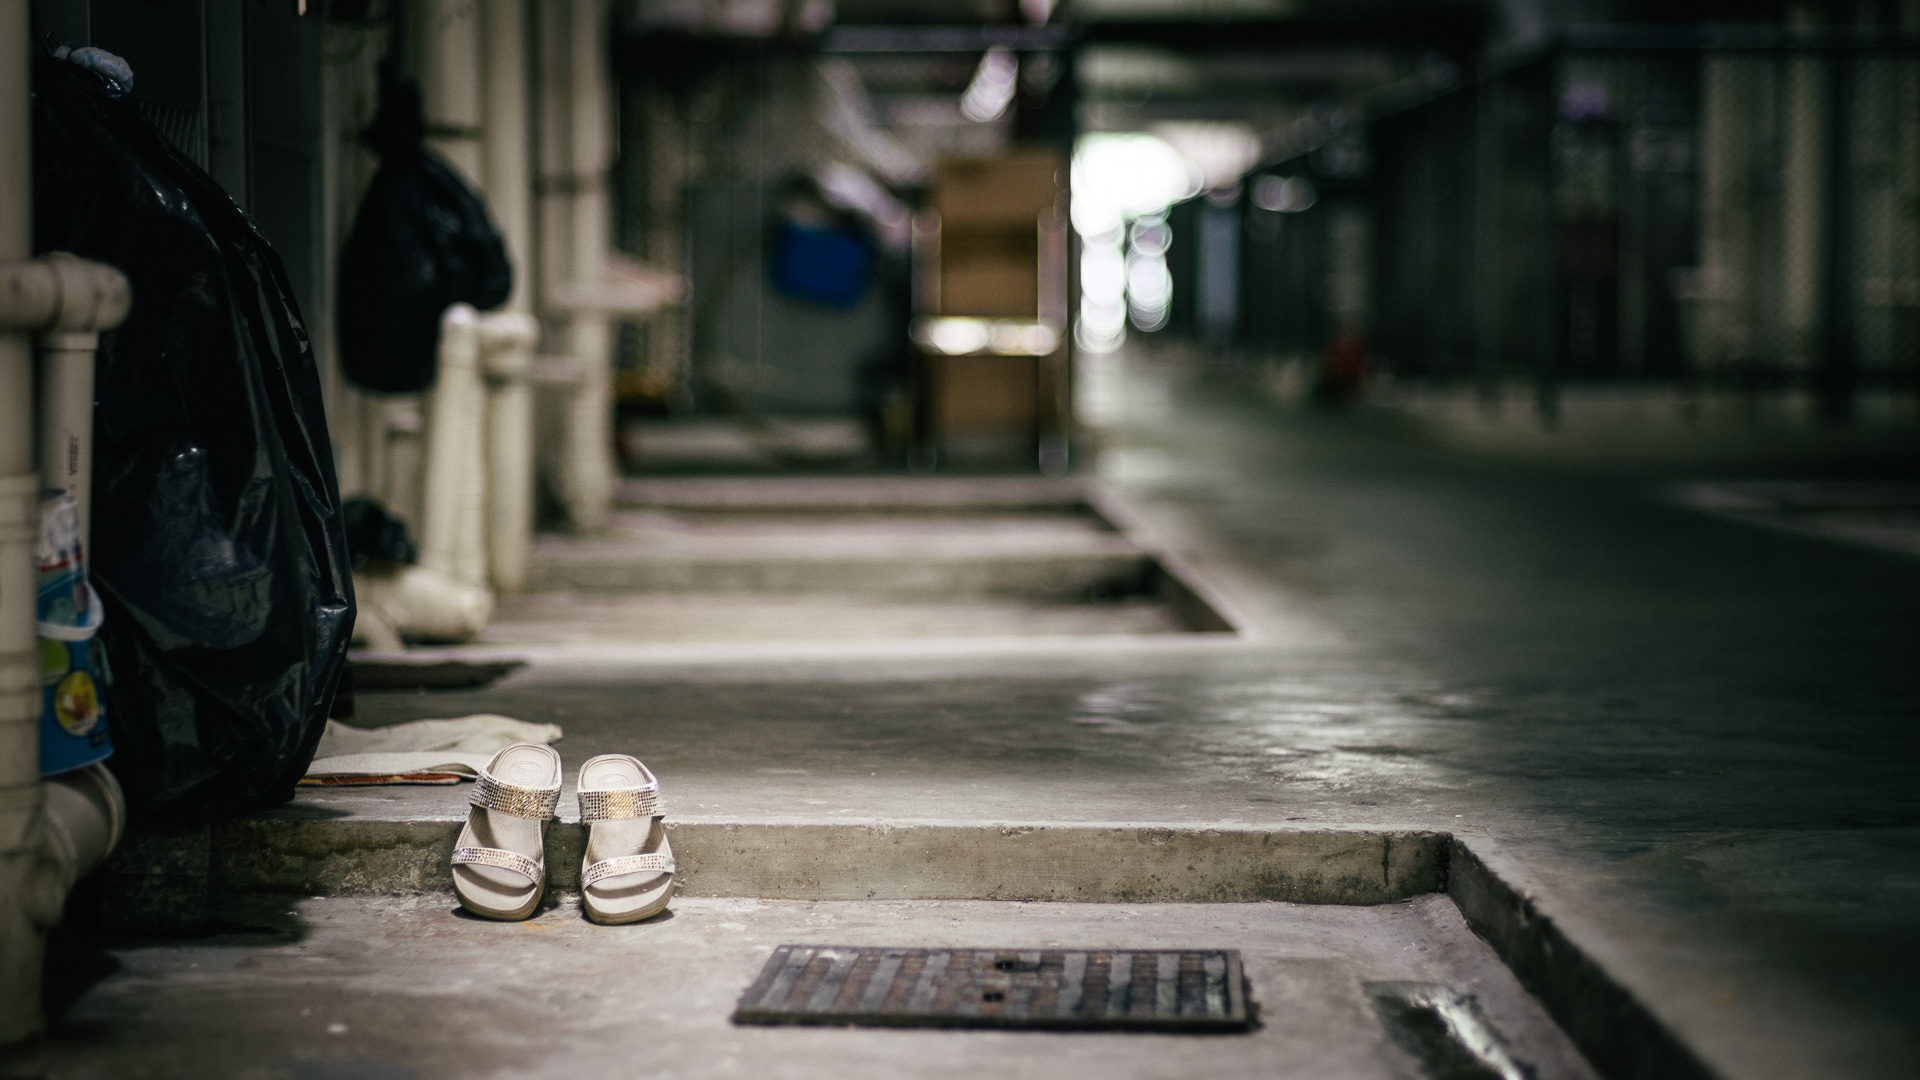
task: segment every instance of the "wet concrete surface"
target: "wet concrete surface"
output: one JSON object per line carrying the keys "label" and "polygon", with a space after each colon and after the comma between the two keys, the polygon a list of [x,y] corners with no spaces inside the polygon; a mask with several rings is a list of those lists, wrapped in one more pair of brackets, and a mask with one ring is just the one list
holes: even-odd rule
{"label": "wet concrete surface", "polygon": [[[122,970],[77,1005],[41,1046],[0,1061],[0,1075],[79,1080],[94,1078],[220,1076],[283,1080],[429,1080],[477,1077],[974,1077],[1057,1077],[1071,1072],[1126,1077],[1242,1076],[1397,1080],[1422,1075],[1419,1057],[1385,1025],[1366,988],[1377,982],[1424,982],[1469,999],[1506,1054],[1540,1080],[1594,1080],[1578,1054],[1443,896],[1381,906],[1020,904],[987,902],[817,902],[680,899],[669,915],[622,928],[588,924],[573,903],[549,904],[528,923],[495,923],[459,916],[446,898],[259,898],[229,911],[223,932],[197,941],[124,945],[113,952]],[[728,1022],[733,1007],[776,944],[952,947],[1239,948],[1261,1025],[1245,1034],[1175,1035],[742,1027]]]}
{"label": "wet concrete surface", "polygon": [[[487,691],[361,694],[361,724],[487,711],[564,725],[568,767],[606,750],[639,753],[661,775],[672,814],[689,821],[1101,822],[1436,829],[1471,837],[1556,912],[1558,923],[1718,1073],[1730,1077],[1911,1077],[1920,1060],[1920,663],[1915,663],[1920,561],[1706,516],[1665,502],[1664,484],[1722,478],[1680,471],[1624,477],[1473,461],[1403,442],[1365,417],[1325,417],[1260,407],[1242,395],[1179,387],[1145,395],[1108,438],[1103,479],[1153,534],[1234,604],[1247,633],[1056,641],[830,643],[825,648],[554,651]],[[462,788],[303,793],[300,806],[329,814],[458,816]]]}
{"label": "wet concrete surface", "polygon": [[1250,625],[1241,642],[1054,650],[1010,647],[961,655],[849,649],[833,654],[541,665],[485,693],[362,699],[371,723],[487,709],[566,725],[568,760],[618,748],[647,756],[686,815],[1204,821],[1444,827],[1494,838],[1607,943],[1624,978],[1726,1074],[1745,1076],[1908,1076],[1920,1061],[1920,722],[1920,666],[1915,660],[1920,562],[1718,519],[1667,504],[1660,485],[1694,474],[1619,477],[1484,463],[1400,442],[1361,419],[1284,412],[1185,390],[1147,398],[1108,444],[1108,484],[1155,534],[1227,596]]}

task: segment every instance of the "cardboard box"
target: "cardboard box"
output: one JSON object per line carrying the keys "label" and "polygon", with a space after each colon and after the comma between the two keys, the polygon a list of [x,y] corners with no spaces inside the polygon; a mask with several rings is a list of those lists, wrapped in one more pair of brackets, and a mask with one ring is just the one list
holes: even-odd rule
{"label": "cardboard box", "polygon": [[1038,415],[1037,361],[1035,357],[986,355],[930,357],[936,390],[935,417],[939,429],[946,434],[983,434],[1025,436],[1033,432]]}
{"label": "cardboard box", "polygon": [[1043,213],[1056,207],[1064,180],[1062,163],[1052,152],[1028,150],[985,159],[948,160],[937,166],[933,206],[946,226],[999,226],[1030,225]]}

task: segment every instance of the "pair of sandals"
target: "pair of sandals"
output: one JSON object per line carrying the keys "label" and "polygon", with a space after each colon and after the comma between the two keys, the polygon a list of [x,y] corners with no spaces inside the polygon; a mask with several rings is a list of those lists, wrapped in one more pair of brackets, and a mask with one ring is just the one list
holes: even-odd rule
{"label": "pair of sandals", "polygon": [[[452,856],[453,886],[462,906],[475,915],[502,920],[525,920],[537,909],[545,887],[545,826],[556,814],[562,783],[561,758],[549,745],[518,743],[501,750],[479,775],[470,802],[472,807]],[[635,757],[611,753],[592,758],[580,768],[576,788],[581,820],[589,829],[582,869],[582,905],[589,919],[606,924],[633,923],[664,911],[672,896],[676,866],[665,832],[657,778]]]}

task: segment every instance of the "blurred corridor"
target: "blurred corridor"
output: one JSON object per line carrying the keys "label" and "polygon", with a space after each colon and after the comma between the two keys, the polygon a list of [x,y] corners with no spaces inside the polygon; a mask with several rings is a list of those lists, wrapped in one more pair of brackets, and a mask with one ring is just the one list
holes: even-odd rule
{"label": "blurred corridor", "polygon": [[[1920,1065],[1920,664],[1920,0],[1754,4],[1549,0],[0,0],[11,79],[0,106],[0,196],[0,395],[19,429],[0,448],[0,813],[0,1075],[313,1077],[1058,1075],[1460,1078],[1897,1078]],[[627,926],[592,917],[588,759],[634,753],[659,780],[646,850],[673,906]],[[472,830],[529,786],[479,769],[507,741],[554,757],[559,801],[523,852]],[[1233,1033],[1118,1033],[1219,1006],[1169,950],[1233,950],[1252,1014]],[[533,882],[519,916],[474,908],[456,847]],[[893,958],[897,994],[843,948],[999,950],[993,971]],[[403,747],[426,720],[518,734]],[[732,1013],[744,995],[787,995],[795,1026]],[[1087,1031],[1021,1032],[1045,1004]]]}

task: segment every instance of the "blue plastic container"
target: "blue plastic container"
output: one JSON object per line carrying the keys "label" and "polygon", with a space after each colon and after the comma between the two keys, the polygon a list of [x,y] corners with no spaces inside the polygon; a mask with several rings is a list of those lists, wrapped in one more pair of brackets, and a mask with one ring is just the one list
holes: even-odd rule
{"label": "blue plastic container", "polygon": [[850,308],[859,302],[871,275],[872,255],[864,237],[856,231],[841,229],[817,229],[786,222],[778,227],[775,238],[772,272],[773,282],[780,291],[796,298],[835,308]]}
{"label": "blue plastic container", "polygon": [[42,776],[66,772],[102,761],[112,754],[103,691],[110,678],[104,653],[95,637],[105,615],[99,598],[87,581],[77,508],[70,494],[63,492],[42,500],[37,546],[36,612],[42,668],[43,704],[40,729],[40,762]]}

